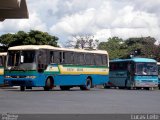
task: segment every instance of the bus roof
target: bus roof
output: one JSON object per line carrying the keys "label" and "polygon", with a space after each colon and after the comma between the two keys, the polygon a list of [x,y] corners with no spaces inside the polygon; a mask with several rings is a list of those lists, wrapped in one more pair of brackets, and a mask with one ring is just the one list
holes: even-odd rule
{"label": "bus roof", "polygon": [[107,51],[101,50],[89,50],[79,49],[75,49],[61,48],[55,47],[48,45],[20,45],[22,46],[17,46],[11,47],[7,50],[37,50],[42,49],[55,50],[70,51],[78,52],[93,53],[104,54],[108,54]]}
{"label": "bus roof", "polygon": [[139,62],[158,62],[156,60],[148,58],[133,58],[129,59],[117,59],[109,61],[111,62],[124,62],[128,61]]}
{"label": "bus roof", "polygon": [[0,56],[6,56],[7,54],[7,52],[0,52]]}

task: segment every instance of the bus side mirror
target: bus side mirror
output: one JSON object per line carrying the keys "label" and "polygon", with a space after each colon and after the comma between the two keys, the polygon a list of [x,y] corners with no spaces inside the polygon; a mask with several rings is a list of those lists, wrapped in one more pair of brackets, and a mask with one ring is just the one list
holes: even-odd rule
{"label": "bus side mirror", "polygon": [[25,56],[21,55],[20,60],[21,63],[24,63],[24,57]]}

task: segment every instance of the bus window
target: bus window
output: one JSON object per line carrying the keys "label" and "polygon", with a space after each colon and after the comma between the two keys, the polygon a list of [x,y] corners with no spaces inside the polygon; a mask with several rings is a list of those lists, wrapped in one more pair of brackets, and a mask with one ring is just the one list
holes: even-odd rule
{"label": "bus window", "polygon": [[111,71],[116,70],[128,70],[128,62],[118,62],[116,63],[110,63],[110,69]]}
{"label": "bus window", "polygon": [[102,65],[102,59],[100,55],[95,55],[95,65]]}
{"label": "bus window", "polygon": [[54,60],[53,62],[56,63],[60,63],[61,59],[61,56],[60,51],[54,51],[54,55],[53,53],[54,57],[53,56]]}
{"label": "bus window", "polygon": [[107,65],[107,56],[105,55],[101,55],[102,59],[102,63],[103,65]]}
{"label": "bus window", "polygon": [[8,66],[18,66],[20,63],[20,51],[10,51],[9,53],[9,57],[8,60],[9,58],[8,62]]}
{"label": "bus window", "polygon": [[90,58],[90,54],[85,54],[85,63],[86,65],[90,65],[91,63],[90,59],[91,60]]}
{"label": "bus window", "polygon": [[80,53],[79,56],[79,63],[80,65],[84,65],[85,60],[84,59],[84,54]]}
{"label": "bus window", "polygon": [[94,54],[90,53],[86,53],[84,56],[86,57],[84,57],[85,61],[85,64],[88,65],[95,65],[95,60],[94,56],[95,58]]}
{"label": "bus window", "polygon": [[80,53],[76,53],[75,51],[74,56],[74,63],[79,65],[83,65],[84,63],[84,54]]}
{"label": "bus window", "polygon": [[46,69],[47,65],[47,60],[48,62],[47,57],[48,59],[47,55],[46,50],[41,50],[40,52],[39,50],[38,61],[38,68],[40,71]]}
{"label": "bus window", "polygon": [[73,56],[74,58],[73,54],[74,56],[73,52],[63,52],[64,54],[64,63],[67,64],[73,64]]}
{"label": "bus window", "polygon": [[157,75],[157,67],[155,63],[136,63],[136,74],[139,75]]}

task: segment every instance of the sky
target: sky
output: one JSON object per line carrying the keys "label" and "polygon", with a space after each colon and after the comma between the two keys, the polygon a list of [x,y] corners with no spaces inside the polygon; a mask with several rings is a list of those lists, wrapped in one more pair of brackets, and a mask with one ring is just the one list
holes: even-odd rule
{"label": "sky", "polygon": [[77,35],[83,36],[84,35],[89,35],[94,36],[94,39],[98,39],[100,41],[107,41],[108,38],[116,36],[125,39],[132,37],[145,37],[149,36],[153,37],[158,41],[160,41],[160,0],[26,0],[28,8],[29,14],[29,19],[10,19],[3,21],[5,22],[0,22],[0,34],[11,33],[15,33],[20,30],[26,31],[27,32],[31,30],[38,30],[46,32],[59,38],[59,45],[64,45],[67,41],[72,39],[72,36]]}

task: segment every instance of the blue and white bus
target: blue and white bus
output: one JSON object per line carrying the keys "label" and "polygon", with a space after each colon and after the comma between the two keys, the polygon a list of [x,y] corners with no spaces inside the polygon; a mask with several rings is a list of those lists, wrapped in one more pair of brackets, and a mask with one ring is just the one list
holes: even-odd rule
{"label": "blue and white bus", "polygon": [[7,54],[6,52],[0,52],[0,86],[4,86],[4,68]]}
{"label": "blue and white bus", "polygon": [[147,58],[133,58],[129,59],[121,59],[111,60],[110,63],[110,69],[109,82],[106,84],[105,85],[106,88],[111,87],[128,88],[137,88],[152,89],[158,87],[158,73],[157,64],[156,60]]}
{"label": "blue and white bus", "polygon": [[108,54],[106,51],[94,50],[91,51],[87,50],[69,49],[63,48],[59,48],[46,45],[22,45],[24,46],[20,46],[10,47],[8,50],[7,65],[5,71],[5,83],[10,85],[11,86],[20,86],[21,91],[24,91],[26,89],[30,89],[33,87],[44,87],[44,90],[50,90],[55,86],[60,86],[61,90],[68,90],[72,87],[78,86],[82,90],[88,90],[92,87],[96,85],[102,85],[107,82],[108,82],[109,68],[109,59]]}

